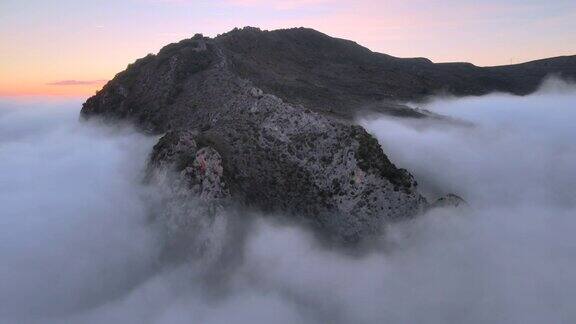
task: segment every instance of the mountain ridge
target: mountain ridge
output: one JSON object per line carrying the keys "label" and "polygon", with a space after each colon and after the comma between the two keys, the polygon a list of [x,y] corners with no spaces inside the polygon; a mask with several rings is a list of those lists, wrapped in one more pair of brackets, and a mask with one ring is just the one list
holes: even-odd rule
{"label": "mountain ridge", "polygon": [[210,38],[198,34],[191,38],[167,45],[156,54],[150,54],[128,66],[135,66],[147,60],[160,60],[187,46],[199,37],[219,48],[220,54],[228,57],[235,72],[266,92],[273,94],[292,104],[300,104],[316,111],[349,119],[355,117],[357,112],[369,109],[400,116],[421,117],[425,116],[398,104],[408,102],[419,102],[439,93],[457,96],[476,96],[496,92],[503,92],[518,95],[526,95],[536,91],[546,76],[555,76],[570,80],[576,80],[576,56],[562,56],[509,65],[481,67],[468,63],[435,63],[425,58],[400,58],[372,51],[352,41],[332,37],[309,28],[297,28],[263,31],[254,27],[246,27]]}
{"label": "mountain ridge", "polygon": [[[149,165],[149,179],[159,182],[180,200],[185,191],[187,197],[198,197],[207,207],[207,218],[232,201],[266,211],[291,215],[337,241],[358,242],[383,232],[388,224],[417,216],[434,205],[419,193],[417,181],[407,170],[397,167],[382,149],[375,138],[353,121],[357,113],[371,110],[408,118],[427,118],[432,114],[403,105],[404,100],[421,100],[439,90],[457,95],[481,94],[496,89],[529,91],[547,75],[542,72],[559,70],[571,77],[574,71],[570,58],[567,63],[568,68],[538,64],[532,65],[517,78],[506,79],[507,72],[498,72],[502,79],[488,79],[476,84],[478,76],[458,75],[463,71],[476,71],[480,68],[465,64],[437,65],[425,59],[401,59],[373,52],[350,41],[336,39],[315,31],[303,28],[266,32],[253,28],[243,28],[211,39],[198,34],[191,38],[165,46],[155,55],[148,55],[130,65],[84,103],[80,116],[86,119],[95,117],[110,121],[129,121],[145,132],[164,135],[154,148]],[[188,226],[198,214],[194,209],[189,213],[173,209],[162,218],[186,233],[176,233],[174,237],[189,237]],[[176,174],[166,181],[165,173]]]}

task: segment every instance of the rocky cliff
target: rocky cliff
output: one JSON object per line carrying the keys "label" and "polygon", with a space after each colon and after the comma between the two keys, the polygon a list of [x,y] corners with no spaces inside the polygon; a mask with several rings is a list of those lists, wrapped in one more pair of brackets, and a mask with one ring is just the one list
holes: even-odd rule
{"label": "rocky cliff", "polygon": [[156,55],[149,55],[131,64],[85,103],[81,113],[84,118],[98,117],[107,120],[127,120],[147,132],[164,135],[155,147],[150,160],[150,173],[156,178],[166,170],[175,175],[170,181],[190,195],[212,206],[223,201],[232,201],[261,210],[283,212],[318,229],[328,237],[339,241],[356,242],[369,235],[379,233],[386,223],[414,216],[430,205],[417,191],[417,183],[406,170],[398,168],[389,160],[376,140],[363,129],[352,122],[354,114],[363,109],[375,109],[392,115],[418,118],[427,116],[424,112],[411,109],[397,102],[404,100],[417,100],[435,92],[444,91],[458,95],[481,94],[496,90],[522,94],[532,92],[547,73],[563,73],[568,77],[576,75],[573,57],[513,67],[479,68],[469,64],[434,64],[425,59],[400,59],[372,52],[352,42],[333,38],[309,29],[295,29],[266,32],[246,27],[211,39],[199,35],[165,47]]}

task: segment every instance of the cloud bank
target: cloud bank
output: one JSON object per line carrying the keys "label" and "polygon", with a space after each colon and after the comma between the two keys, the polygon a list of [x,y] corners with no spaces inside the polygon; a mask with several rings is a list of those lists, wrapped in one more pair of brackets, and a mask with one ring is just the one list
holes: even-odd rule
{"label": "cloud bank", "polygon": [[153,237],[144,225],[146,209],[140,197],[145,189],[138,186],[141,166],[152,144],[151,140],[131,132],[114,134],[98,127],[78,124],[77,102],[44,104],[0,102],[0,204],[2,208],[0,220],[0,279],[1,283],[0,304],[0,322],[21,322],[28,318],[54,316],[97,304],[116,295],[139,280],[145,273],[154,253]]}
{"label": "cloud bank", "polygon": [[68,86],[89,85],[100,85],[105,83],[109,80],[63,80],[59,81],[56,81],[47,83],[47,85],[56,86]]}
{"label": "cloud bank", "polygon": [[202,259],[159,267],[159,244],[156,233],[147,223],[149,206],[156,203],[154,189],[140,184],[144,160],[155,140],[131,132],[77,124],[77,109],[41,106],[0,110],[0,201],[3,207],[0,230],[0,282],[0,319],[5,322],[44,323],[48,322],[197,323],[572,323],[576,318],[573,301],[576,297],[576,240],[573,235],[576,224],[576,166],[575,89],[546,86],[543,91],[528,97],[493,95],[478,98],[434,100],[425,108],[475,123],[471,128],[448,123],[410,122],[387,118],[360,121],[377,137],[392,160],[413,172],[429,198],[452,192],[462,195],[471,205],[470,211],[436,210],[418,219],[389,228],[382,248],[363,255],[349,255],[320,246],[309,233],[297,227],[273,222],[273,218],[250,215],[254,222],[234,249],[228,252],[240,261],[233,266],[221,266],[216,277],[213,268],[202,267]]}

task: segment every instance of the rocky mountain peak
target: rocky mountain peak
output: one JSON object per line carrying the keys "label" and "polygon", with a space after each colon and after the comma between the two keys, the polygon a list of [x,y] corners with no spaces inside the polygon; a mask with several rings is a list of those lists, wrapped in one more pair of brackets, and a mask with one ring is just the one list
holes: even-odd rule
{"label": "rocky mountain peak", "polygon": [[[313,226],[328,237],[339,241],[356,242],[372,234],[380,233],[388,222],[413,217],[430,205],[418,191],[416,182],[409,172],[396,166],[383,151],[377,141],[361,127],[354,124],[354,115],[367,109],[409,118],[425,118],[430,115],[422,110],[414,110],[400,103],[407,100],[420,100],[438,91],[461,95],[478,95],[497,90],[523,94],[534,90],[547,73],[560,71],[567,76],[576,76],[574,57],[561,58],[509,67],[481,68],[467,64],[435,64],[423,58],[403,59],[373,52],[353,42],[330,37],[314,30],[303,28],[268,31],[246,26],[211,39],[200,34],[162,48],[157,55],[149,55],[131,64],[84,104],[81,113],[84,118],[99,117],[109,121],[128,120],[147,133],[165,134],[151,154],[151,173],[177,175],[161,181],[168,187],[172,182],[179,190],[172,190],[178,197],[185,188],[191,198],[197,196],[219,204],[227,200],[261,210],[282,212]],[[187,223],[186,216],[177,218]]]}

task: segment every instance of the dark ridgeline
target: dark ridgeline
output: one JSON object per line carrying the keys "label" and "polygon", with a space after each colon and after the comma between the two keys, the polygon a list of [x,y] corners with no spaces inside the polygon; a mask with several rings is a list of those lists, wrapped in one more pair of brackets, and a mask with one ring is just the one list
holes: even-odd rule
{"label": "dark ridgeline", "polygon": [[[401,104],[405,101],[417,101],[439,92],[460,96],[485,94],[495,91],[524,95],[535,91],[547,75],[576,79],[576,56],[554,58],[515,65],[495,67],[478,67],[468,63],[449,63],[435,64],[424,58],[403,59],[373,52],[353,42],[330,37],[314,30],[302,28],[270,31],[247,27],[235,30],[212,39],[199,35],[165,47],[156,55],[149,55],[130,65],[83,105],[81,115],[86,118],[97,116],[106,120],[128,120],[146,132],[166,134],[155,147],[151,159],[151,174],[158,176],[159,170],[172,169],[179,174],[171,186],[184,186],[192,197],[199,197],[207,204],[223,205],[229,200],[267,211],[279,211],[292,215],[318,229],[328,237],[337,241],[356,242],[372,234],[380,233],[387,222],[413,217],[432,205],[418,192],[416,182],[406,170],[397,168],[384,153],[376,140],[361,127],[353,124],[354,114],[369,109],[397,116],[421,118],[429,115]],[[451,195],[449,200],[458,205],[458,199]]]}
{"label": "dark ridgeline", "polygon": [[348,116],[360,107],[382,101],[417,101],[438,93],[446,93],[458,96],[481,95],[496,91],[525,95],[534,92],[545,76],[552,75],[576,79],[576,56],[551,58],[522,64],[496,67],[478,67],[468,63],[442,63],[436,64],[425,58],[399,58],[371,51],[351,41],[330,37],[315,30],[303,28],[263,32],[253,28],[248,28],[227,33],[216,38],[215,43],[222,47],[232,62],[235,70],[241,77],[248,79],[265,92],[274,94],[289,102],[301,104],[318,111],[329,111]]}

